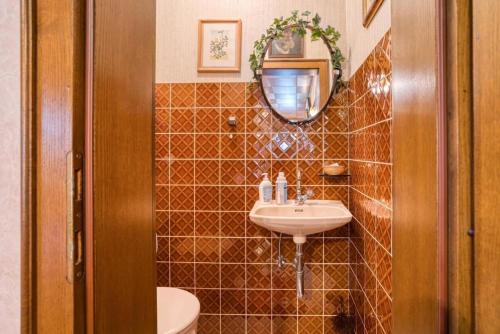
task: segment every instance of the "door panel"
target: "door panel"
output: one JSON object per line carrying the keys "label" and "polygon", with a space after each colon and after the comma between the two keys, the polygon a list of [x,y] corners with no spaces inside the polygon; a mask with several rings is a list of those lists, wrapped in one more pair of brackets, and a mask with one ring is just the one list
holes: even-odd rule
{"label": "door panel", "polygon": [[[70,227],[81,228],[82,213],[76,214],[82,207],[82,200],[73,202],[77,195],[82,193],[82,187],[75,187],[76,174],[81,173],[81,159],[72,159],[77,152],[83,152],[84,81],[84,33],[84,9],[81,1],[37,0],[35,9],[37,18],[35,51],[36,67],[36,159],[36,267],[34,271],[36,282],[34,294],[34,326],[38,333],[84,333],[84,283],[81,263],[74,267],[77,258],[81,259],[83,248],[72,248],[77,245],[74,231]],[[80,233],[80,242],[84,238]]]}
{"label": "door panel", "polygon": [[155,2],[151,0],[94,0],[92,92],[93,125],[93,171],[94,287],[94,333],[156,333],[156,286],[155,263],[153,183],[153,103],[155,39]]}
{"label": "door panel", "polygon": [[500,162],[500,138],[499,134],[500,122],[500,100],[499,96],[500,88],[500,59],[498,55],[500,51],[500,2],[496,0],[474,1],[473,6],[473,140],[474,176],[473,180],[474,188],[474,217],[475,235],[474,239],[475,271],[475,294],[476,330],[478,334],[499,332],[500,328],[499,308],[500,300],[500,259],[499,255],[500,235],[499,217],[500,213],[500,194],[499,190],[500,178],[499,166]]}

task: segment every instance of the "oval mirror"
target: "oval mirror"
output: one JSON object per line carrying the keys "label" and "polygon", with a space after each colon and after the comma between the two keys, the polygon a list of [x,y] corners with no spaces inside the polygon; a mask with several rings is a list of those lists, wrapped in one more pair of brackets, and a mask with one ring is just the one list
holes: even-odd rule
{"label": "oval mirror", "polygon": [[330,46],[326,41],[324,35],[319,38],[312,38],[313,28],[307,27],[305,36],[301,37],[299,33],[292,31],[292,28],[287,28],[280,39],[271,39],[267,44],[261,60],[261,74],[259,79],[263,93],[267,103],[278,116],[290,123],[302,123],[310,121],[318,117],[328,104],[337,87],[337,83],[341,75],[341,69],[332,67],[331,55],[332,51]]}

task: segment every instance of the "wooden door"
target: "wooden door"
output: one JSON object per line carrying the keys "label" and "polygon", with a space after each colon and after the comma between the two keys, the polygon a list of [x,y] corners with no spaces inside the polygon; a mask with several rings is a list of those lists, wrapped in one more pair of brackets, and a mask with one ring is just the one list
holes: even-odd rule
{"label": "wooden door", "polygon": [[94,0],[93,5],[91,51],[89,57],[91,84],[89,88],[92,117],[90,133],[93,139],[88,154],[92,154],[92,160],[93,252],[93,287],[88,286],[93,292],[93,328],[95,333],[156,333],[156,294],[153,177],[154,166],[153,119],[155,40],[155,0]]}
{"label": "wooden door", "polygon": [[35,236],[34,251],[35,265],[30,273],[36,278],[32,293],[32,328],[38,333],[84,333],[84,301],[82,213],[82,170],[84,102],[84,55],[85,50],[84,35],[85,9],[82,1],[37,0],[31,8],[36,15],[36,34],[32,42],[34,53],[34,95],[35,101],[34,123],[36,138],[32,138],[32,142],[35,147],[33,169],[29,172],[35,174],[34,192],[36,192],[35,209],[36,224],[33,232]]}
{"label": "wooden door", "polygon": [[474,208],[473,217],[475,233],[474,237],[475,285],[475,321],[476,333],[498,333],[500,329],[500,315],[499,311],[500,297],[500,194],[499,188],[500,180],[500,70],[500,2],[496,0],[482,0],[473,2],[472,23],[473,74],[473,197]]}

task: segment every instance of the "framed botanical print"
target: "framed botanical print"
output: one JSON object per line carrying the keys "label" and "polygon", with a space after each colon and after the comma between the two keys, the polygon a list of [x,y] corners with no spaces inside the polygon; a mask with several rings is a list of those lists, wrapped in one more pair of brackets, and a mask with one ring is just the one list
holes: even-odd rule
{"label": "framed botanical print", "polygon": [[200,20],[198,28],[198,72],[240,72],[241,68],[241,34],[242,28],[241,20]]}
{"label": "framed botanical print", "polygon": [[384,1],[385,0],[362,0],[363,2],[363,25],[366,29],[368,27]]}
{"label": "framed botanical print", "polygon": [[268,54],[269,58],[304,58],[304,38],[300,36],[297,32],[293,32],[290,30],[285,30],[282,38],[272,40],[270,45]]}

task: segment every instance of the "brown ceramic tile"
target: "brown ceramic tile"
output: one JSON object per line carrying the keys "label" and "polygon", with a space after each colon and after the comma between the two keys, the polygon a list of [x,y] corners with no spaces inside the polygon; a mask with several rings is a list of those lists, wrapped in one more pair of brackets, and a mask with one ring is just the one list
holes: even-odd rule
{"label": "brown ceramic tile", "polygon": [[156,161],[155,162],[155,182],[157,185],[162,184],[164,185],[169,183],[169,162],[165,160],[158,160]]}
{"label": "brown ceramic tile", "polygon": [[195,158],[200,159],[215,159],[219,158],[219,141],[220,139],[218,134],[195,134]]}
{"label": "brown ceramic tile", "polygon": [[195,160],[195,178],[194,182],[198,185],[219,185],[219,180],[220,164],[218,160]]}
{"label": "brown ceramic tile", "polygon": [[375,235],[377,239],[386,250],[391,254],[391,238],[392,234],[391,223],[391,211],[384,207],[380,205],[377,208],[376,218],[376,222]]}
{"label": "brown ceramic tile", "polygon": [[392,287],[391,283],[392,273],[392,258],[390,254],[385,250],[379,246],[377,248],[377,266],[376,271],[378,280],[384,289],[388,294],[392,294]]}
{"label": "brown ceramic tile", "polygon": [[220,284],[219,276],[220,266],[218,263],[195,263],[195,284],[196,288],[219,288]]}
{"label": "brown ceramic tile", "polygon": [[351,104],[350,103],[349,98],[349,90],[346,88],[340,88],[340,89],[333,97],[329,102],[329,107],[340,107]]}
{"label": "brown ceramic tile", "polygon": [[377,305],[376,310],[378,319],[385,333],[391,333],[392,325],[392,303],[388,296],[378,284],[377,295]]}
{"label": "brown ceramic tile", "polygon": [[170,138],[171,145],[171,154],[172,158],[177,159],[189,159],[194,157],[194,136],[191,134],[172,134]]}
{"label": "brown ceramic tile", "polygon": [[324,199],[327,200],[337,200],[342,201],[344,205],[348,205],[347,201],[348,199],[348,191],[346,186],[325,186],[324,189]]}
{"label": "brown ceramic tile", "polygon": [[377,181],[376,195],[376,199],[387,205],[392,205],[391,187],[392,185],[392,167],[389,165],[377,165],[376,175]]}
{"label": "brown ceramic tile", "polygon": [[252,289],[271,289],[271,264],[247,264],[246,268],[247,274],[247,288]]}
{"label": "brown ceramic tile", "polygon": [[307,134],[302,134],[298,135],[298,150],[299,148],[298,157],[300,160],[304,159],[308,160],[313,159],[323,159],[323,149],[324,137],[322,133],[318,134],[314,133]]}
{"label": "brown ceramic tile", "polygon": [[269,315],[263,315],[259,316],[248,316],[247,319],[247,334],[264,334],[271,333],[271,316]]}
{"label": "brown ceramic tile", "polygon": [[383,162],[391,162],[391,120],[386,122],[380,123],[376,126],[376,161]]}
{"label": "brown ceramic tile", "polygon": [[220,152],[221,158],[226,159],[243,159],[245,156],[245,135],[241,134],[232,134],[234,135],[226,134],[222,134],[221,137],[221,147]]}
{"label": "brown ceramic tile", "polygon": [[256,83],[252,82],[252,83],[247,84],[246,91],[246,107],[261,107],[266,105],[266,103],[261,90],[260,86]]}
{"label": "brown ceramic tile", "polygon": [[323,290],[306,290],[303,298],[298,299],[298,311],[299,315],[323,315]]}
{"label": "brown ceramic tile", "polygon": [[[272,282],[273,289],[295,289],[295,272],[293,266],[290,264],[288,264],[281,268],[280,269],[277,265],[273,265],[273,269]],[[288,258],[289,260],[292,258]]]}
{"label": "brown ceramic tile", "polygon": [[173,133],[190,133],[194,132],[194,109],[172,109],[170,115],[171,113],[170,122],[170,131]]}
{"label": "brown ceramic tile", "polygon": [[298,165],[302,173],[302,184],[307,185],[323,185],[323,177],[319,176],[323,171],[323,164],[322,160],[311,160],[307,159],[305,160],[299,160]]}
{"label": "brown ceramic tile", "polygon": [[163,262],[158,262],[157,265],[157,286],[162,287],[169,287],[170,285],[169,272],[169,263]]}
{"label": "brown ceramic tile", "polygon": [[155,157],[158,159],[165,159],[169,158],[170,154],[170,136],[167,134],[156,134],[155,137]]}
{"label": "brown ceramic tile", "polygon": [[246,210],[248,211],[252,210],[251,209],[255,204],[255,203],[258,199],[258,187],[256,186],[247,186],[246,189]]}
{"label": "brown ceramic tile", "polygon": [[194,216],[193,212],[185,211],[170,211],[170,236],[194,236]]}
{"label": "brown ceramic tile", "polygon": [[176,83],[171,85],[171,106],[174,108],[185,108],[194,107],[195,89],[195,84],[189,83]]}
{"label": "brown ceramic tile", "polygon": [[155,109],[155,133],[168,133],[170,128],[170,110],[168,109]]}
{"label": "brown ceramic tile", "polygon": [[297,317],[295,316],[275,316],[273,313],[272,323],[272,327],[273,333],[288,334],[297,334]]}
{"label": "brown ceramic tile", "polygon": [[219,262],[220,256],[220,238],[215,238],[197,237],[195,240],[195,261],[200,262]]}
{"label": "brown ceramic tile", "polygon": [[271,165],[270,161],[266,160],[246,160],[246,184],[251,185],[259,185],[262,180],[262,173],[268,173],[269,176],[271,176]]}
{"label": "brown ceramic tile", "polygon": [[155,212],[156,216],[155,218],[156,222],[156,230],[157,236],[169,236],[169,212],[167,211],[157,211]]}
{"label": "brown ceramic tile", "polygon": [[246,269],[244,264],[229,264],[221,263],[221,288],[226,289],[244,289],[246,285],[245,282],[245,275]]}
{"label": "brown ceramic tile", "polygon": [[177,287],[190,288],[194,287],[194,263],[179,263],[173,262],[170,264],[171,280],[171,287]]}
{"label": "brown ceramic tile", "polygon": [[219,236],[219,212],[204,212],[197,211],[195,214],[195,236],[208,236],[215,237]]}
{"label": "brown ceramic tile", "polygon": [[245,208],[245,187],[239,186],[221,186],[221,209],[225,211],[243,211]]}
{"label": "brown ceramic tile", "polygon": [[322,264],[306,264],[304,267],[304,283],[305,289],[323,289],[323,277],[324,273],[323,266]]}
{"label": "brown ceramic tile", "polygon": [[[170,210],[193,210],[194,207],[193,188],[192,186],[171,186],[170,189],[172,196],[170,196]],[[158,196],[157,199],[158,201]]]}
{"label": "brown ceramic tile", "polygon": [[221,262],[226,263],[245,263],[245,239],[239,238],[222,238],[221,241]]}
{"label": "brown ceramic tile", "polygon": [[327,264],[324,269],[324,289],[348,289],[348,265],[344,264],[335,264],[331,265]]}
{"label": "brown ceramic tile", "polygon": [[297,160],[283,160],[273,160],[272,165],[272,174],[268,176],[270,177],[273,184],[274,185],[277,178],[280,172],[284,172],[286,178],[289,185],[295,184],[296,182]]}
{"label": "brown ceramic tile", "polygon": [[191,237],[170,237],[170,262],[194,262],[194,239]]}
{"label": "brown ceramic tile", "polygon": [[157,253],[157,261],[163,261],[167,262],[170,260],[169,257],[169,238],[167,237],[157,237],[157,242],[158,246]]}
{"label": "brown ceramic tile", "polygon": [[299,317],[298,318],[298,333],[322,333],[323,331],[323,317],[319,316],[301,316]]}
{"label": "brown ceramic tile", "polygon": [[324,149],[324,159],[344,159],[348,157],[348,139],[347,135],[343,134],[325,134]]}
{"label": "brown ceramic tile", "polygon": [[323,244],[323,239],[319,238],[320,239],[317,238],[313,239],[308,239],[307,243],[305,244],[304,245],[304,254],[306,263],[322,263],[323,261],[323,253],[324,249]]}
{"label": "brown ceramic tile", "polygon": [[273,315],[297,315],[297,299],[295,290],[272,290],[272,311]]}
{"label": "brown ceramic tile", "polygon": [[270,159],[271,157],[272,149],[271,138],[270,134],[261,133],[260,131],[255,133],[249,134],[246,135],[246,155],[247,159]]}
{"label": "brown ceramic tile", "polygon": [[245,290],[221,290],[221,314],[245,314],[245,307],[246,301]]}
{"label": "brown ceramic tile", "polygon": [[348,130],[349,110],[347,106],[340,108],[328,108],[324,116],[324,124],[325,132],[347,132]]}
{"label": "brown ceramic tile", "polygon": [[195,186],[195,209],[205,211],[214,211],[219,210],[219,196],[220,190],[218,186]]}
{"label": "brown ceramic tile", "polygon": [[297,134],[293,132],[283,131],[285,132],[275,133],[273,134],[271,139],[272,147],[273,158],[278,159],[293,159],[297,158]]}
{"label": "brown ceramic tile", "polygon": [[266,238],[254,238],[252,239],[247,239],[246,244],[246,251],[247,251],[246,255],[247,263],[271,263],[271,241]]}
{"label": "brown ceramic tile", "polygon": [[324,259],[325,263],[348,263],[348,239],[324,239]]}
{"label": "brown ceramic tile", "polygon": [[246,111],[246,132],[261,132],[265,133],[271,131],[272,123],[272,114],[270,110],[266,108],[248,108]]}
{"label": "brown ceramic tile", "polygon": [[196,117],[195,116],[196,132],[199,133],[216,133],[220,131],[220,108],[203,108],[201,109],[197,109],[195,113]]}
{"label": "brown ceramic tile", "polygon": [[221,315],[221,334],[245,334],[246,332],[246,317],[243,315],[226,315],[228,316],[223,315],[222,317]]}
{"label": "brown ceramic tile", "polygon": [[220,289],[196,289],[196,295],[200,302],[200,307],[201,305],[200,311],[201,313],[212,314],[220,314]]}
{"label": "brown ceramic tile", "polygon": [[245,162],[241,160],[222,160],[221,163],[221,184],[228,185],[245,185]]}
{"label": "brown ceramic tile", "polygon": [[245,237],[245,230],[246,218],[247,214],[244,212],[221,212],[221,236],[226,237]]}
{"label": "brown ceramic tile", "polygon": [[155,86],[155,104],[156,108],[166,108],[170,107],[170,84],[166,83],[157,83]]}
{"label": "brown ceramic tile", "polygon": [[170,163],[170,184],[182,184],[189,185],[193,184],[194,180],[194,160],[172,160]]}
{"label": "brown ceramic tile", "polygon": [[220,334],[221,328],[221,324],[220,315],[211,315],[201,314],[198,320],[198,324],[197,333],[202,334]]}
{"label": "brown ceramic tile", "polygon": [[267,290],[247,290],[247,314],[270,314],[271,308],[271,291]]}
{"label": "brown ceramic tile", "polygon": [[155,187],[156,191],[156,209],[159,210],[168,210],[170,206],[169,205],[169,188],[170,187],[161,185]]}
{"label": "brown ceramic tile", "polygon": [[197,83],[196,86],[196,107],[220,107],[220,83]]}
{"label": "brown ceramic tile", "polygon": [[245,107],[245,97],[246,83],[221,83],[221,103],[222,107]]}

